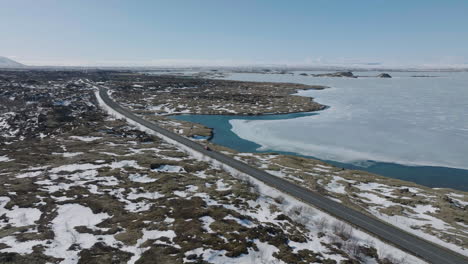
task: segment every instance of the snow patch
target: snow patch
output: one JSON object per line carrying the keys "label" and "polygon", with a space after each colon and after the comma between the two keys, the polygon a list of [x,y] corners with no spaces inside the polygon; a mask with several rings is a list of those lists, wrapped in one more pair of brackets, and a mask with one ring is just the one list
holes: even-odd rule
{"label": "snow patch", "polygon": [[1,156],[0,157],[0,162],[5,162],[12,161],[12,159],[10,159],[5,155]]}
{"label": "snow patch", "polygon": [[100,139],[102,139],[102,137],[98,137],[86,136],[70,136],[69,138],[78,140],[86,142],[90,142]]}
{"label": "snow patch", "polygon": [[135,174],[131,174],[129,175],[129,179],[134,182],[145,183],[149,183],[157,181],[158,180],[150,177],[146,174],[142,175],[142,174],[137,173]]}
{"label": "snow patch", "polygon": [[172,165],[162,165],[157,168],[153,169],[153,171],[160,172],[178,173],[182,172],[186,172],[184,168],[180,166]]}
{"label": "snow patch", "polygon": [[105,213],[94,214],[90,208],[77,204],[67,204],[59,206],[57,211],[58,215],[52,222],[52,229],[55,235],[53,242],[48,247],[45,252],[48,255],[59,258],[65,258],[61,263],[78,263],[78,252],[69,248],[74,244],[79,245],[81,249],[88,249],[98,242],[98,237],[92,234],[80,233],[75,230],[75,227],[80,226],[85,226],[91,229],[96,229],[96,225],[109,217],[109,215]]}

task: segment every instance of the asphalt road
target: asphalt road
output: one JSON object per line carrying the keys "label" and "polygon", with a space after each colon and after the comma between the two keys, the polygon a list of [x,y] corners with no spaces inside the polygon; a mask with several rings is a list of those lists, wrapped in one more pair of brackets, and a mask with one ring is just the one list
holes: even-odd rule
{"label": "asphalt road", "polygon": [[343,205],[310,190],[306,189],[286,180],[272,175],[218,152],[205,150],[204,146],[156,125],[156,124],[143,119],[137,116],[125,109],[109,98],[106,88],[100,87],[99,92],[101,97],[105,103],[116,111],[130,119],[150,129],[182,144],[192,149],[251,176],[279,190],[314,206],[367,232],[376,236],[381,239],[394,245],[403,250],[421,258],[430,263],[441,264],[468,264],[468,258],[450,250],[436,245],[388,224]]}

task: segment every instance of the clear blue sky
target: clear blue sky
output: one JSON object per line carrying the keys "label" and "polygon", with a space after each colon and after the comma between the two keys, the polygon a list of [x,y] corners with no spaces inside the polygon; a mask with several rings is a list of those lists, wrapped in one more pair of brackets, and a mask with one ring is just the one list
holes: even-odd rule
{"label": "clear blue sky", "polygon": [[430,0],[392,1],[377,0],[357,1],[335,0],[274,1],[212,0],[196,1],[183,0],[159,1],[131,1],[91,0],[87,1],[11,0],[0,0],[0,56],[6,56],[24,63],[41,64],[155,64],[186,63],[217,64],[272,63],[307,64],[373,62],[389,64],[468,64],[468,1],[460,0],[434,1]]}

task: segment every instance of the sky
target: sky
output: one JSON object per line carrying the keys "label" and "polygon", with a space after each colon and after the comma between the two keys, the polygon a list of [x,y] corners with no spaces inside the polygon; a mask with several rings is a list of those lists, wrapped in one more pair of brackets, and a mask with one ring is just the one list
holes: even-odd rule
{"label": "sky", "polygon": [[268,64],[287,65],[350,65],[354,64],[391,65],[468,65],[468,1],[448,0],[444,1],[422,0],[403,1],[397,0],[362,0],[358,1],[314,0],[277,1],[273,0],[210,0],[196,1],[187,0],[149,1],[89,0],[74,1],[46,0],[0,0],[0,55],[30,65],[140,66],[203,65],[223,66]]}

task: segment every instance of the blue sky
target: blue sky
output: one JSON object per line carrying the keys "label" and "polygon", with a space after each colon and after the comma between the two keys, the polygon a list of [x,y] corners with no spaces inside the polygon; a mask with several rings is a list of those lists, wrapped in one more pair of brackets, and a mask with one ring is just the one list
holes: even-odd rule
{"label": "blue sky", "polygon": [[6,56],[21,62],[38,65],[138,65],[193,64],[208,65],[265,64],[314,65],[329,64],[382,63],[386,65],[414,65],[418,64],[437,65],[468,64],[468,1],[433,1],[429,0],[397,1],[372,0],[364,1],[326,0],[294,1],[242,1],[205,0],[201,1],[180,0],[164,1],[134,1],[102,0],[96,1],[0,0],[0,56]]}

